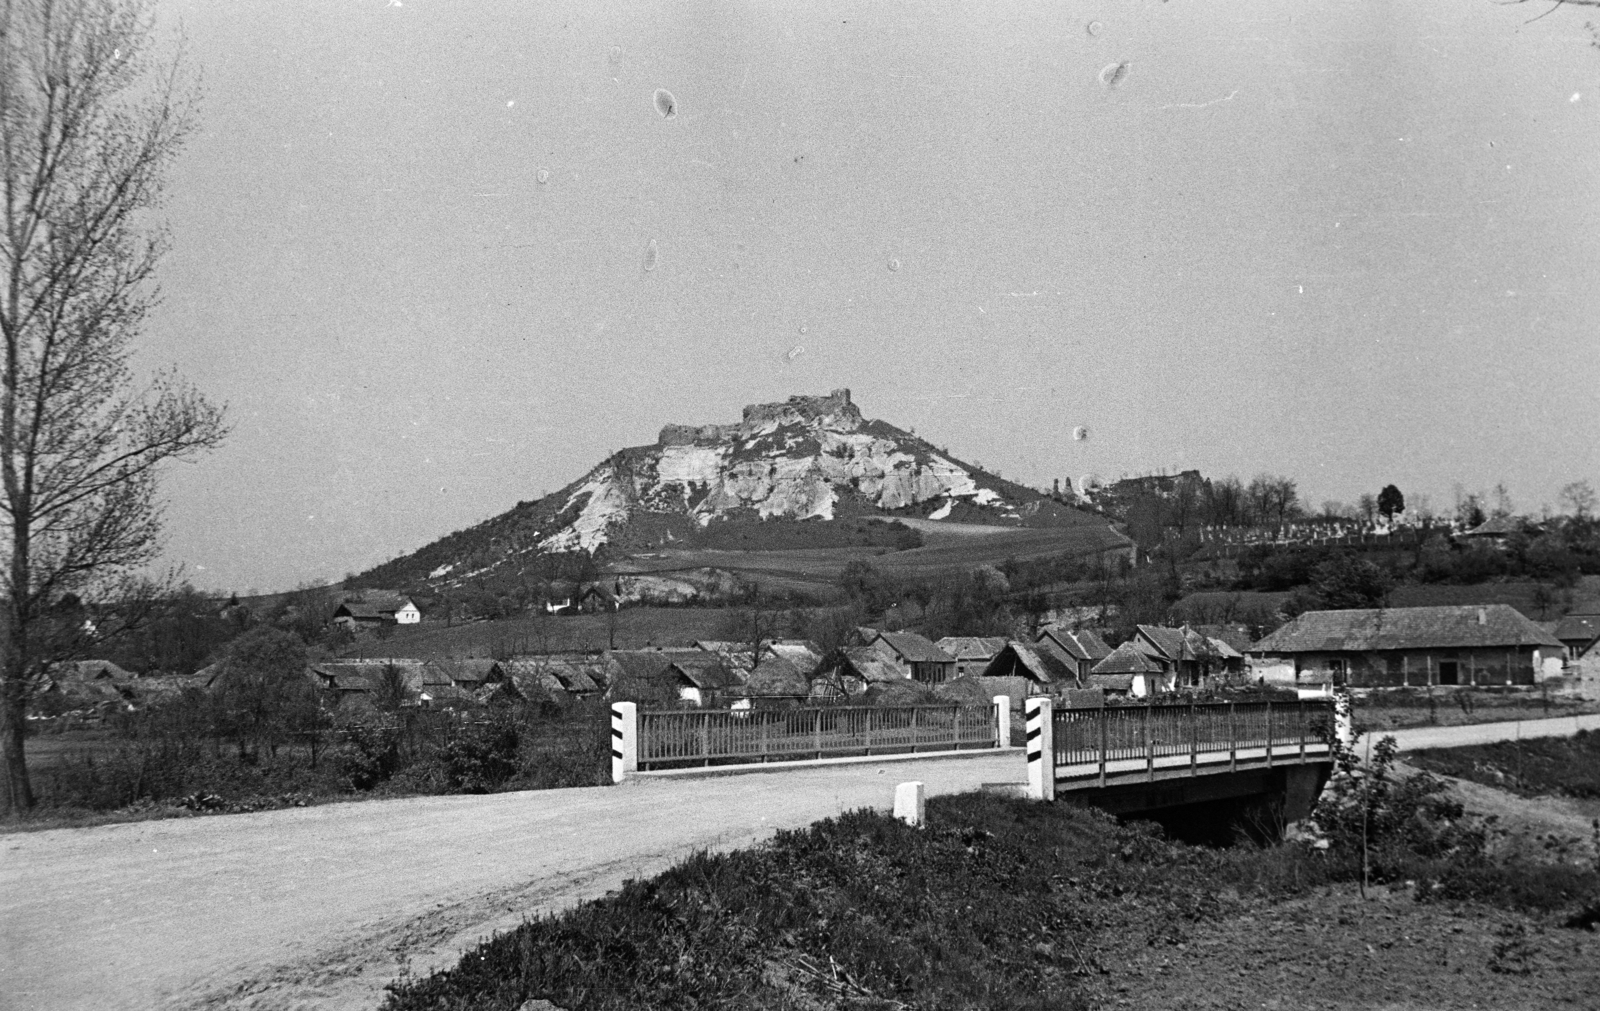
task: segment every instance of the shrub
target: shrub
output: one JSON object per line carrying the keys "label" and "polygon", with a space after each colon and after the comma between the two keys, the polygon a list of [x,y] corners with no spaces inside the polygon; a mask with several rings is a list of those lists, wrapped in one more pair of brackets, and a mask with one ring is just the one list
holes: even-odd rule
{"label": "shrub", "polygon": [[488,793],[503,784],[518,771],[519,730],[515,721],[504,716],[498,716],[485,725],[474,727],[449,742],[440,752],[440,760],[451,789],[465,793]]}

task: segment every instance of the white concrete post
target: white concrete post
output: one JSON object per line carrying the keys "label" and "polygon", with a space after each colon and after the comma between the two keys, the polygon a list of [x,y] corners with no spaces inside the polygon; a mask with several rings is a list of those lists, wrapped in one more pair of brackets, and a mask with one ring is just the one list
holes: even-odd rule
{"label": "white concrete post", "polygon": [[992,700],[996,715],[997,739],[997,747],[1002,749],[1010,747],[1011,742],[1010,727],[1011,712],[1009,695],[994,695]]}
{"label": "white concrete post", "polygon": [[1339,742],[1346,747],[1353,747],[1355,743],[1352,710],[1352,700],[1348,691],[1330,692],[1333,699],[1335,719],[1335,733]]}
{"label": "white concrete post", "polygon": [[1053,801],[1055,793],[1055,776],[1053,742],[1053,705],[1050,697],[1036,696],[1025,700],[1028,780],[1028,796],[1033,800]]}
{"label": "white concrete post", "polygon": [[637,748],[638,727],[636,702],[616,702],[611,706],[611,728],[612,778],[614,783],[622,783],[629,773],[636,772],[638,767]]}
{"label": "white concrete post", "polygon": [[895,792],[894,817],[914,827],[923,826],[925,819],[925,790],[924,783],[920,781],[911,781],[898,784]]}

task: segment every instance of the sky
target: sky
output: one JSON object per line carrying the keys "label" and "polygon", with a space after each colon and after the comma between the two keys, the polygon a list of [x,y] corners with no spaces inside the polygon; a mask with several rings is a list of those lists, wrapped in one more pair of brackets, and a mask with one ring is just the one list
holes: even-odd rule
{"label": "sky", "polygon": [[234,431],[223,449],[166,472],[166,560],[202,589],[270,591],[361,570],[568,484],[620,447],[652,443],[662,424],[736,421],[743,405],[849,387],[861,409],[1024,484],[1197,467],[1209,476],[1286,473],[1313,507],[1396,483],[1413,502],[1506,485],[1518,509],[1537,510],[1573,479],[1600,483],[1600,52],[1580,10],[1474,0],[1199,3],[1195,0],[1020,0],[1008,3],[473,2],[448,0],[156,0],[161,31],[182,31],[203,89],[198,128],[170,175],[160,305],[141,342],[140,365],[177,369],[229,411]]}

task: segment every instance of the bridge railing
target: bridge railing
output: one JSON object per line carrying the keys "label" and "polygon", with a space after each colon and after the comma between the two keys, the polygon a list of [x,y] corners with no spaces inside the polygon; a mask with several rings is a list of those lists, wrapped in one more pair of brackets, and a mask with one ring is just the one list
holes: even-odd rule
{"label": "bridge railing", "polygon": [[995,747],[1010,743],[999,741],[999,722],[994,705],[949,705],[894,707],[805,707],[782,710],[698,710],[642,711],[638,713],[638,768],[728,761],[767,762],[856,754],[863,755]]}
{"label": "bridge railing", "polygon": [[1266,760],[1304,757],[1309,748],[1321,756],[1332,737],[1335,717],[1331,703],[1319,701],[1222,703],[1109,707],[1101,709],[1064,709],[1055,711],[1053,722],[1053,748],[1056,767],[1097,765],[1103,777],[1106,764],[1142,759],[1152,770],[1159,759],[1188,755],[1192,764],[1215,761],[1222,754],[1235,761],[1240,752],[1263,753]]}

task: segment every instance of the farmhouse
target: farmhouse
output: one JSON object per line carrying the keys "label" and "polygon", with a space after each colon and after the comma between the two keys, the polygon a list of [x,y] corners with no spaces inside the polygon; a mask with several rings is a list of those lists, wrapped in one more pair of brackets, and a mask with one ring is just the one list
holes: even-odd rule
{"label": "farmhouse", "polygon": [[1086,683],[1093,667],[1112,653],[1112,648],[1094,631],[1087,629],[1069,630],[1059,626],[1048,626],[1040,630],[1038,641],[1043,642],[1048,640],[1054,644],[1062,654],[1072,659],[1077,680],[1081,683]]}
{"label": "farmhouse", "polygon": [[867,647],[905,671],[908,678],[927,684],[936,684],[955,677],[957,662],[955,658],[921,635],[908,632],[877,632]]}
{"label": "farmhouse", "polygon": [[1554,635],[1565,647],[1567,659],[1575,661],[1584,657],[1600,642],[1600,614],[1571,614],[1563,618],[1556,626]]}
{"label": "farmhouse", "polygon": [[1112,695],[1131,695],[1135,697],[1145,697],[1153,693],[1176,690],[1176,676],[1170,669],[1131,640],[1119,646],[1107,657],[1092,668],[1088,683],[1090,687],[1097,687]]}
{"label": "farmhouse", "polygon": [[833,697],[860,695],[874,684],[886,684],[910,679],[907,671],[875,650],[863,646],[844,650],[834,655],[826,665],[818,669],[812,679],[812,696]]}
{"label": "farmhouse", "polygon": [[1007,640],[1003,637],[943,637],[934,645],[956,659],[956,676],[961,677],[973,674],[981,674],[1006,646]]}
{"label": "farmhouse", "polygon": [[992,694],[1005,694],[1014,700],[1036,695],[1059,696],[1065,689],[1078,687],[1075,662],[1060,651],[1051,640],[1031,644],[1010,640],[982,672],[983,684]]}
{"label": "farmhouse", "polygon": [[368,591],[361,599],[344,601],[336,609],[333,616],[333,623],[347,628],[353,631],[359,628],[395,624],[418,624],[421,619],[421,612],[409,598],[400,595],[379,591]]}
{"label": "farmhouse", "polygon": [[668,664],[667,671],[674,678],[680,702],[696,706],[715,705],[731,690],[740,688],[743,682],[736,672],[727,667],[717,655],[697,651],[692,655],[678,657]]}
{"label": "farmhouse", "polygon": [[1188,627],[1174,628],[1146,625],[1139,625],[1132,644],[1176,676],[1176,685],[1198,686],[1215,674],[1220,674],[1224,670],[1223,657],[1211,641]]}
{"label": "farmhouse", "polygon": [[1542,676],[1559,675],[1565,648],[1559,639],[1506,604],[1306,612],[1254,645],[1251,655],[1266,661],[1270,679],[1298,683],[1345,685],[1356,687],[1532,685]]}

